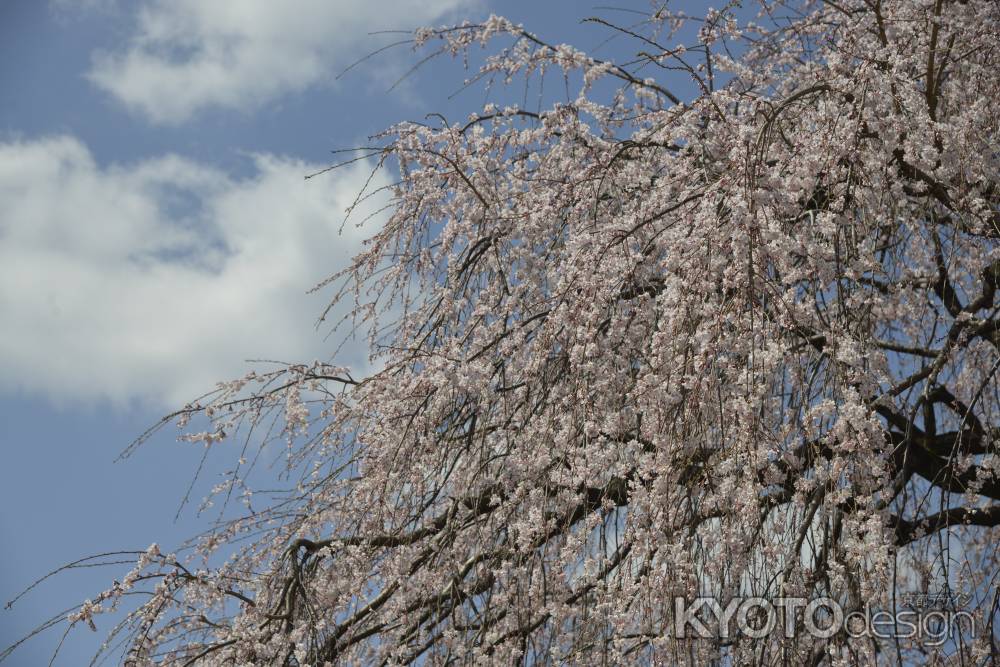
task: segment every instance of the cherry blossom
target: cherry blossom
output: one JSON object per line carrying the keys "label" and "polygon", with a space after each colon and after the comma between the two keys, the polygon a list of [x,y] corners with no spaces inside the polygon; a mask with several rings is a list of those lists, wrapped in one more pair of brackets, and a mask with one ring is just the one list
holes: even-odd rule
{"label": "cherry blossom", "polygon": [[[70,622],[93,622],[101,608],[143,581],[154,587],[128,619],[127,665],[534,664],[906,664],[941,659],[947,649],[908,639],[784,636],[684,639],[672,636],[675,597],[801,596],[837,598],[847,610],[898,607],[901,593],[946,585],[968,592],[982,628],[993,618],[1000,494],[997,457],[1000,349],[1000,142],[1000,7],[988,0],[765,0],[751,19],[732,2],[700,19],[656,10],[637,28],[603,24],[635,41],[640,55],[628,65],[595,59],[570,46],[552,44],[503,18],[415,32],[420,51],[468,59],[472,47],[491,50],[469,83],[559,73],[577,96],[538,111],[490,104],[460,121],[401,122],[376,137],[367,158],[398,174],[388,219],[351,264],[322,285],[356,306],[344,325],[370,338],[374,372],[362,377],[323,362],[255,370],[167,419],[207,419],[212,428],[192,437],[216,448],[253,427],[278,431],[294,488],[276,500],[204,535],[188,562],[152,549],[126,581],[74,612]],[[989,630],[956,639],[976,665],[990,660]],[[676,69],[691,77],[698,94],[685,101],[662,82]],[[220,496],[241,485],[244,457]]]}

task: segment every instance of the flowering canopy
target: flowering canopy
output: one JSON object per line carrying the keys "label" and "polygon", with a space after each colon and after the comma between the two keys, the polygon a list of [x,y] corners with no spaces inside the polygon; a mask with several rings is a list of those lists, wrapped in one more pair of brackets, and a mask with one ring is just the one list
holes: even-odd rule
{"label": "flowering canopy", "polygon": [[[661,8],[635,28],[605,27],[633,38],[641,51],[632,64],[605,63],[565,45],[554,46],[502,18],[416,33],[415,44],[461,56],[476,44],[504,42],[477,75],[506,81],[554,70],[580,91],[575,99],[537,111],[488,105],[464,122],[401,123],[385,132],[367,156],[399,172],[387,221],[348,268],[333,278],[356,304],[350,323],[369,332],[378,370],[364,379],[322,362],[249,375],[179,413],[182,419],[204,412],[214,428],[193,437],[209,444],[281,416],[289,466],[302,474],[289,494],[201,538],[197,562],[149,551],[128,578],[75,612],[72,622],[88,622],[143,582],[156,581],[152,594],[128,619],[126,664],[215,665],[646,663],[819,664],[903,662],[935,650],[912,640],[741,633],[700,639],[674,637],[676,596],[832,597],[849,610],[894,607],[901,591],[924,590],[939,580],[969,592],[980,623],[990,622],[1000,496],[998,472],[1000,220],[998,165],[1000,6],[989,0],[766,0],[752,22],[731,5],[698,21],[696,45],[669,46],[689,20]],[[686,71],[700,92],[686,103],[651,75],[671,69]],[[991,630],[955,639],[971,662],[989,660]],[[228,559],[199,569],[221,547]],[[221,494],[240,486],[239,472]]]}

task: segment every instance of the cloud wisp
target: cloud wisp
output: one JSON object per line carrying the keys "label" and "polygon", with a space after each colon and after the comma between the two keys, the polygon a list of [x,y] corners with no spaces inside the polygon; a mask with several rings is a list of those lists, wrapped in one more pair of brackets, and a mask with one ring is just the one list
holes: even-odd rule
{"label": "cloud wisp", "polygon": [[338,71],[382,43],[369,34],[379,30],[410,29],[440,20],[474,4],[474,0],[337,0],[292,0],[280,3],[266,0],[147,0],[136,13],[135,31],[125,49],[96,55],[88,77],[98,86],[155,124],[181,124],[205,108],[251,111],[284,95],[300,92],[312,86],[331,82]]}
{"label": "cloud wisp", "polygon": [[[0,391],[40,394],[57,401],[110,401],[121,404],[138,398],[161,407],[177,407],[214,386],[214,382],[243,374],[248,357],[303,362],[328,358],[340,339],[312,326],[326,303],[323,296],[306,294],[309,287],[346,264],[379,221],[375,218],[360,229],[349,221],[340,232],[343,215],[370,173],[363,163],[307,181],[302,177],[317,167],[274,155],[254,155],[255,174],[241,180],[179,156],[165,156],[128,165],[98,166],[86,146],[73,137],[63,136],[0,144],[0,310],[5,316],[0,332]],[[342,349],[337,362],[363,368],[367,356],[362,341]],[[374,202],[355,219],[362,220],[378,204]]]}

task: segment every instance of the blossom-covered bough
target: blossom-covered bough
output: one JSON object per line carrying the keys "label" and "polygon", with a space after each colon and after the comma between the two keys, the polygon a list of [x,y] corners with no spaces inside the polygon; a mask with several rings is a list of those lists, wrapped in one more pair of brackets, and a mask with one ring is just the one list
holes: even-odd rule
{"label": "blossom-covered bough", "polygon": [[[634,27],[604,25],[639,45],[635,61],[616,65],[543,40],[504,19],[416,33],[416,44],[461,56],[478,43],[501,44],[477,77],[502,82],[553,71],[573,94],[540,110],[488,106],[461,122],[402,123],[383,133],[367,156],[396,175],[389,217],[350,266],[333,278],[340,301],[355,301],[349,324],[369,332],[377,370],[363,378],[322,362],[249,375],[174,416],[208,415],[207,445],[278,422],[296,484],[286,495],[203,536],[189,559],[148,552],[129,576],[70,616],[84,624],[152,584],[121,628],[127,665],[526,664],[917,664],[950,654],[964,665],[994,661],[1000,494],[1000,316],[1000,112],[1000,6],[992,0],[760,1],[753,21],[733,6],[698,20],[696,42],[676,47],[688,20],[660,7]],[[906,592],[962,591],[976,622],[937,647],[901,632],[815,636],[801,617],[769,634],[707,624],[710,636],[677,636],[677,598],[834,598],[845,611],[901,609]],[[677,68],[691,76],[698,92],[686,102],[658,81]],[[238,469],[224,495],[241,484]]]}

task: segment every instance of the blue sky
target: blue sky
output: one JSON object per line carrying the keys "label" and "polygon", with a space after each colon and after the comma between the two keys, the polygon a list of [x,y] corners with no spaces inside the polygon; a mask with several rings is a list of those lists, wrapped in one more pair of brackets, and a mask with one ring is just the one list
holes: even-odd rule
{"label": "blue sky", "polygon": [[[113,463],[120,450],[164,413],[246,369],[249,357],[304,361],[328,358],[334,344],[313,326],[326,298],[306,291],[345,263],[366,233],[349,226],[338,235],[343,212],[368,172],[350,169],[307,181],[302,176],[328,164],[332,150],[356,145],[396,120],[419,119],[431,111],[461,118],[484,102],[482,90],[451,96],[464,77],[459,65],[436,60],[390,91],[392,85],[419,57],[405,47],[368,61],[337,81],[336,75],[359,57],[399,37],[369,33],[503,14],[549,39],[608,55],[605,32],[577,21],[598,11],[586,3],[470,0],[299,0],[284,2],[220,0],[52,0],[2,0],[0,11],[0,442],[0,599],[6,601],[38,576],[81,556],[114,549],[143,549],[154,541],[169,547],[205,526],[191,508],[173,518],[201,454],[166,430],[125,463]],[[117,571],[87,570],[55,578],[0,615],[0,645],[5,646],[45,618],[104,588]],[[56,630],[20,649],[9,665],[46,664],[60,632]],[[99,637],[80,632],[67,643],[58,664],[86,665]],[[347,345],[338,361],[364,367],[364,350]],[[600,10],[603,16],[632,20],[627,12]],[[616,7],[646,7],[641,0]]]}

